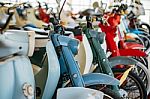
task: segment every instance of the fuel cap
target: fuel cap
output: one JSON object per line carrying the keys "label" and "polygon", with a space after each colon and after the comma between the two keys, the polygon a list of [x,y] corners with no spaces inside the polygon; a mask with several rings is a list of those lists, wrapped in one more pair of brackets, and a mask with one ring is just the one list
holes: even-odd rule
{"label": "fuel cap", "polygon": [[26,97],[30,97],[34,95],[34,90],[31,84],[27,83],[26,82],[23,86],[23,92]]}

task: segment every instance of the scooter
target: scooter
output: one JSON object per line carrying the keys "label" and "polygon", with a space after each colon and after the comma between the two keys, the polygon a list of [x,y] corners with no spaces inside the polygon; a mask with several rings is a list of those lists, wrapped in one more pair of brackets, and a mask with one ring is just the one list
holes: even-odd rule
{"label": "scooter", "polygon": [[149,24],[148,24],[145,22],[143,22],[137,18],[141,15],[145,15],[145,11],[143,7],[143,5],[140,1],[138,2],[132,2],[132,3],[129,7],[129,12],[127,16],[128,17],[130,21],[129,25],[130,29],[133,29],[134,31],[134,29],[146,32],[149,34],[150,32],[150,28]]}
{"label": "scooter", "polygon": [[[39,1],[38,2],[38,7],[37,11],[40,11],[38,13],[40,14],[36,16],[39,16],[39,19],[46,23],[49,23],[50,16],[47,14],[46,15],[46,11],[45,12],[41,5]],[[45,5],[47,8],[46,4],[45,2]],[[47,9],[46,9],[45,10],[49,10]]]}
{"label": "scooter", "polygon": [[[143,31],[137,30],[139,29],[134,29],[130,30],[127,25],[126,23],[127,21],[125,17],[126,16],[121,16],[121,23],[119,25],[119,29],[121,33],[119,34],[122,34],[124,37],[125,38],[128,36],[134,37],[136,41],[137,38],[138,42],[140,41],[140,43],[141,44],[145,46],[143,46],[144,48],[144,52],[146,52],[148,54],[150,51],[149,45],[150,43],[149,34]],[[138,48],[134,48],[137,49],[139,48],[140,50],[141,47],[142,50],[142,46],[140,47],[140,45],[139,46],[139,47],[137,45]],[[131,47],[132,49],[132,45],[133,45],[132,43]],[[127,39],[126,39],[127,41],[129,40]],[[128,46],[130,46],[129,44]]]}
{"label": "scooter", "polygon": [[[88,40],[90,44],[93,54],[93,59],[94,57],[93,64],[98,65],[95,67],[97,68],[93,70],[96,72],[102,72],[110,75],[112,70],[110,69],[114,66],[122,64],[123,65],[127,65],[127,64],[129,65],[137,63],[138,62],[130,58],[124,57],[117,57],[119,58],[115,57],[115,58],[111,60],[110,58],[110,63],[107,59],[105,53],[101,47],[101,45],[104,39],[103,37],[103,33],[99,33],[93,30],[91,26],[92,26],[91,20],[89,16],[87,16],[87,26],[84,33],[85,33]],[[85,51],[88,47],[87,44],[84,44]],[[85,70],[88,70],[93,68],[94,67],[87,68],[89,67],[85,67]],[[142,82],[136,75],[136,79],[139,79],[139,82],[142,83]],[[111,63],[115,63],[117,65],[109,64]],[[129,74],[130,75],[132,75],[131,71]],[[115,62],[112,62],[112,60],[115,61]],[[93,15],[91,14],[89,13],[89,15]],[[84,40],[84,39],[82,40],[86,43]],[[85,38],[84,35],[83,38]],[[81,59],[80,57],[79,61]],[[86,14],[88,13],[87,11]],[[89,54],[89,49],[88,52]],[[87,55],[82,55],[85,56]],[[82,61],[81,63],[83,63]],[[143,84],[142,86],[144,86]],[[142,99],[142,97],[140,98]],[[116,61],[115,60],[116,58]],[[106,61],[103,61],[104,60]]]}
{"label": "scooter", "polygon": [[[9,24],[9,28],[13,29],[22,30],[31,30],[36,31],[37,34],[41,34],[42,35],[46,34],[46,36],[49,32],[49,30],[42,29],[38,27],[38,24],[37,26],[31,23],[35,20],[31,21],[27,19],[29,18],[25,19],[24,19],[20,16],[19,15],[18,10],[20,13],[24,13],[20,11],[22,9],[18,8],[20,5],[22,5],[22,4],[18,4],[14,6],[9,8],[10,7],[4,7],[7,11],[8,9],[14,11],[14,13],[13,18],[14,16],[13,20],[9,21],[14,24]],[[30,14],[31,12],[33,11],[29,10],[33,8],[27,8],[23,11],[27,10],[27,14],[24,15],[24,17],[28,17],[28,15],[31,15],[29,14],[28,13],[28,9]],[[43,22],[41,21],[42,23],[41,24],[44,29],[44,25],[45,26]],[[40,21],[36,20],[34,21],[38,23],[40,23]],[[8,11],[5,12],[10,13]],[[34,17],[33,19],[35,19]],[[2,10],[3,12],[3,9]],[[43,23],[43,26],[42,24]]]}
{"label": "scooter", "polygon": [[[17,33],[5,32],[3,31],[7,26],[10,20],[12,15],[9,15],[1,14],[0,28],[1,28],[0,40],[1,44],[0,51],[1,52],[0,59],[1,82],[0,83],[1,88],[0,97],[4,99],[34,99],[35,97],[35,92],[34,94],[35,88],[35,82],[31,64],[29,59],[25,56],[29,55],[32,55],[33,51],[32,53],[32,46],[29,46],[29,43],[32,39],[32,37],[31,37],[33,33],[29,34],[25,33],[27,32]],[[31,50],[27,50],[30,48]],[[29,36],[30,34],[30,38]]]}
{"label": "scooter", "polygon": [[[143,52],[135,49],[119,49],[116,44],[114,40],[115,34],[116,29],[117,29],[116,27],[117,23],[114,22],[116,19],[116,22],[118,22],[118,23],[118,25],[120,21],[119,20],[120,18],[119,17],[120,15],[118,14],[113,15],[115,16],[111,16],[110,20],[109,18],[107,22],[111,24],[109,26],[105,24],[105,25],[100,23],[99,25],[102,30],[102,31],[106,33],[106,40],[109,51],[111,51],[112,55],[111,54],[112,58],[114,56],[121,56],[119,55],[124,56],[141,56],[139,57],[144,56],[145,58],[146,54],[146,53]],[[148,88],[148,93],[149,91],[148,85],[149,87],[149,80],[148,82],[149,77],[149,73],[147,69],[141,64],[140,69],[142,68],[142,70],[146,72],[143,73],[147,74],[146,77],[147,78],[146,81],[147,79],[146,83],[147,81],[146,87]],[[141,77],[142,79],[146,76],[142,77]],[[117,16],[119,19],[117,20]],[[139,74],[138,72],[137,74]]]}

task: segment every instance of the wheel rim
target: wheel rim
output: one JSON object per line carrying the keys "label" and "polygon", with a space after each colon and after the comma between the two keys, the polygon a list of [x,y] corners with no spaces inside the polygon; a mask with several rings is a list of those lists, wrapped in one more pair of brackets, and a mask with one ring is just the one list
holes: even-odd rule
{"label": "wheel rim", "polygon": [[[134,77],[130,75],[128,75],[128,76],[121,86],[119,87],[123,90],[126,91],[127,95],[123,96],[121,96],[125,99],[143,99],[144,95],[143,89],[144,85],[143,84],[143,88],[140,83],[142,82],[140,82]],[[114,72],[115,77],[116,76],[121,75],[124,73],[122,72]]]}
{"label": "wheel rim", "polygon": [[123,98],[128,99],[141,99],[141,96],[139,87],[137,85],[134,80],[131,80],[135,78],[130,79],[132,78],[130,78],[128,76],[126,80],[121,87],[122,89],[126,91],[128,95],[125,97]]}
{"label": "wheel rim", "polygon": [[134,68],[133,72],[137,74],[143,82],[146,88],[148,89],[148,79],[144,71],[143,72],[143,68],[142,70],[138,65],[136,68]]}

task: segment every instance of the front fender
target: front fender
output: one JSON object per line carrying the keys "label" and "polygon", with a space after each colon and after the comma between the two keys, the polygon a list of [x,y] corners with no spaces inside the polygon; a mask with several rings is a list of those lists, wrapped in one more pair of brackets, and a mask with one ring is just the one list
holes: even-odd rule
{"label": "front fender", "polygon": [[103,99],[103,98],[105,94],[103,92],[96,90],[88,88],[80,87],[68,87],[66,88],[59,88],[57,91],[57,99]]}
{"label": "front fender", "polygon": [[86,74],[82,75],[85,85],[87,86],[99,84],[112,85],[119,85],[120,82],[118,82],[120,81],[115,78],[109,75],[104,74],[100,73],[88,73],[90,74]]}
{"label": "front fender", "polygon": [[119,56],[115,57],[109,58],[109,61],[112,67],[111,68],[115,67],[117,65],[134,65],[138,62],[137,61],[131,58],[122,56]]}

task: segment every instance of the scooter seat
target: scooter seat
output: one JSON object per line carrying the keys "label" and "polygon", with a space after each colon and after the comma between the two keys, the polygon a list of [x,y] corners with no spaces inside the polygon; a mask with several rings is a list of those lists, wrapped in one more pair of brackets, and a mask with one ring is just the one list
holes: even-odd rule
{"label": "scooter seat", "polygon": [[79,12],[81,16],[92,16],[90,15],[95,16],[101,16],[103,14],[99,13],[96,13],[94,9],[86,9],[86,10]]}
{"label": "scooter seat", "polygon": [[7,15],[9,14],[0,14],[0,29],[3,30],[6,28],[13,14],[12,12],[11,14]]}
{"label": "scooter seat", "polygon": [[100,44],[104,44],[103,43],[105,39],[105,33],[101,32],[97,32],[92,30],[90,30],[90,36],[96,38],[99,42]]}
{"label": "scooter seat", "polygon": [[75,28],[71,27],[73,28],[68,27],[70,28],[66,27],[68,28],[65,27],[65,31],[71,31],[73,33],[74,37],[75,38],[81,41],[82,41],[83,37],[82,36],[83,32],[82,34],[82,29],[78,27],[73,27]]}
{"label": "scooter seat", "polygon": [[125,43],[128,49],[144,49],[146,48],[142,45],[134,42],[127,42]]}
{"label": "scooter seat", "polygon": [[35,28],[31,27],[24,27],[25,30],[28,30],[33,31],[37,34],[44,35],[48,35],[49,34],[47,30],[46,32],[44,29]]}
{"label": "scooter seat", "polygon": [[49,40],[49,39],[48,35],[42,35],[36,34],[35,37],[35,47],[40,48],[41,47],[45,47],[47,43]]}
{"label": "scooter seat", "polygon": [[67,28],[69,27],[65,28],[65,31],[69,31],[73,32],[74,36],[81,35],[82,35],[82,29],[77,27],[71,28]]}

